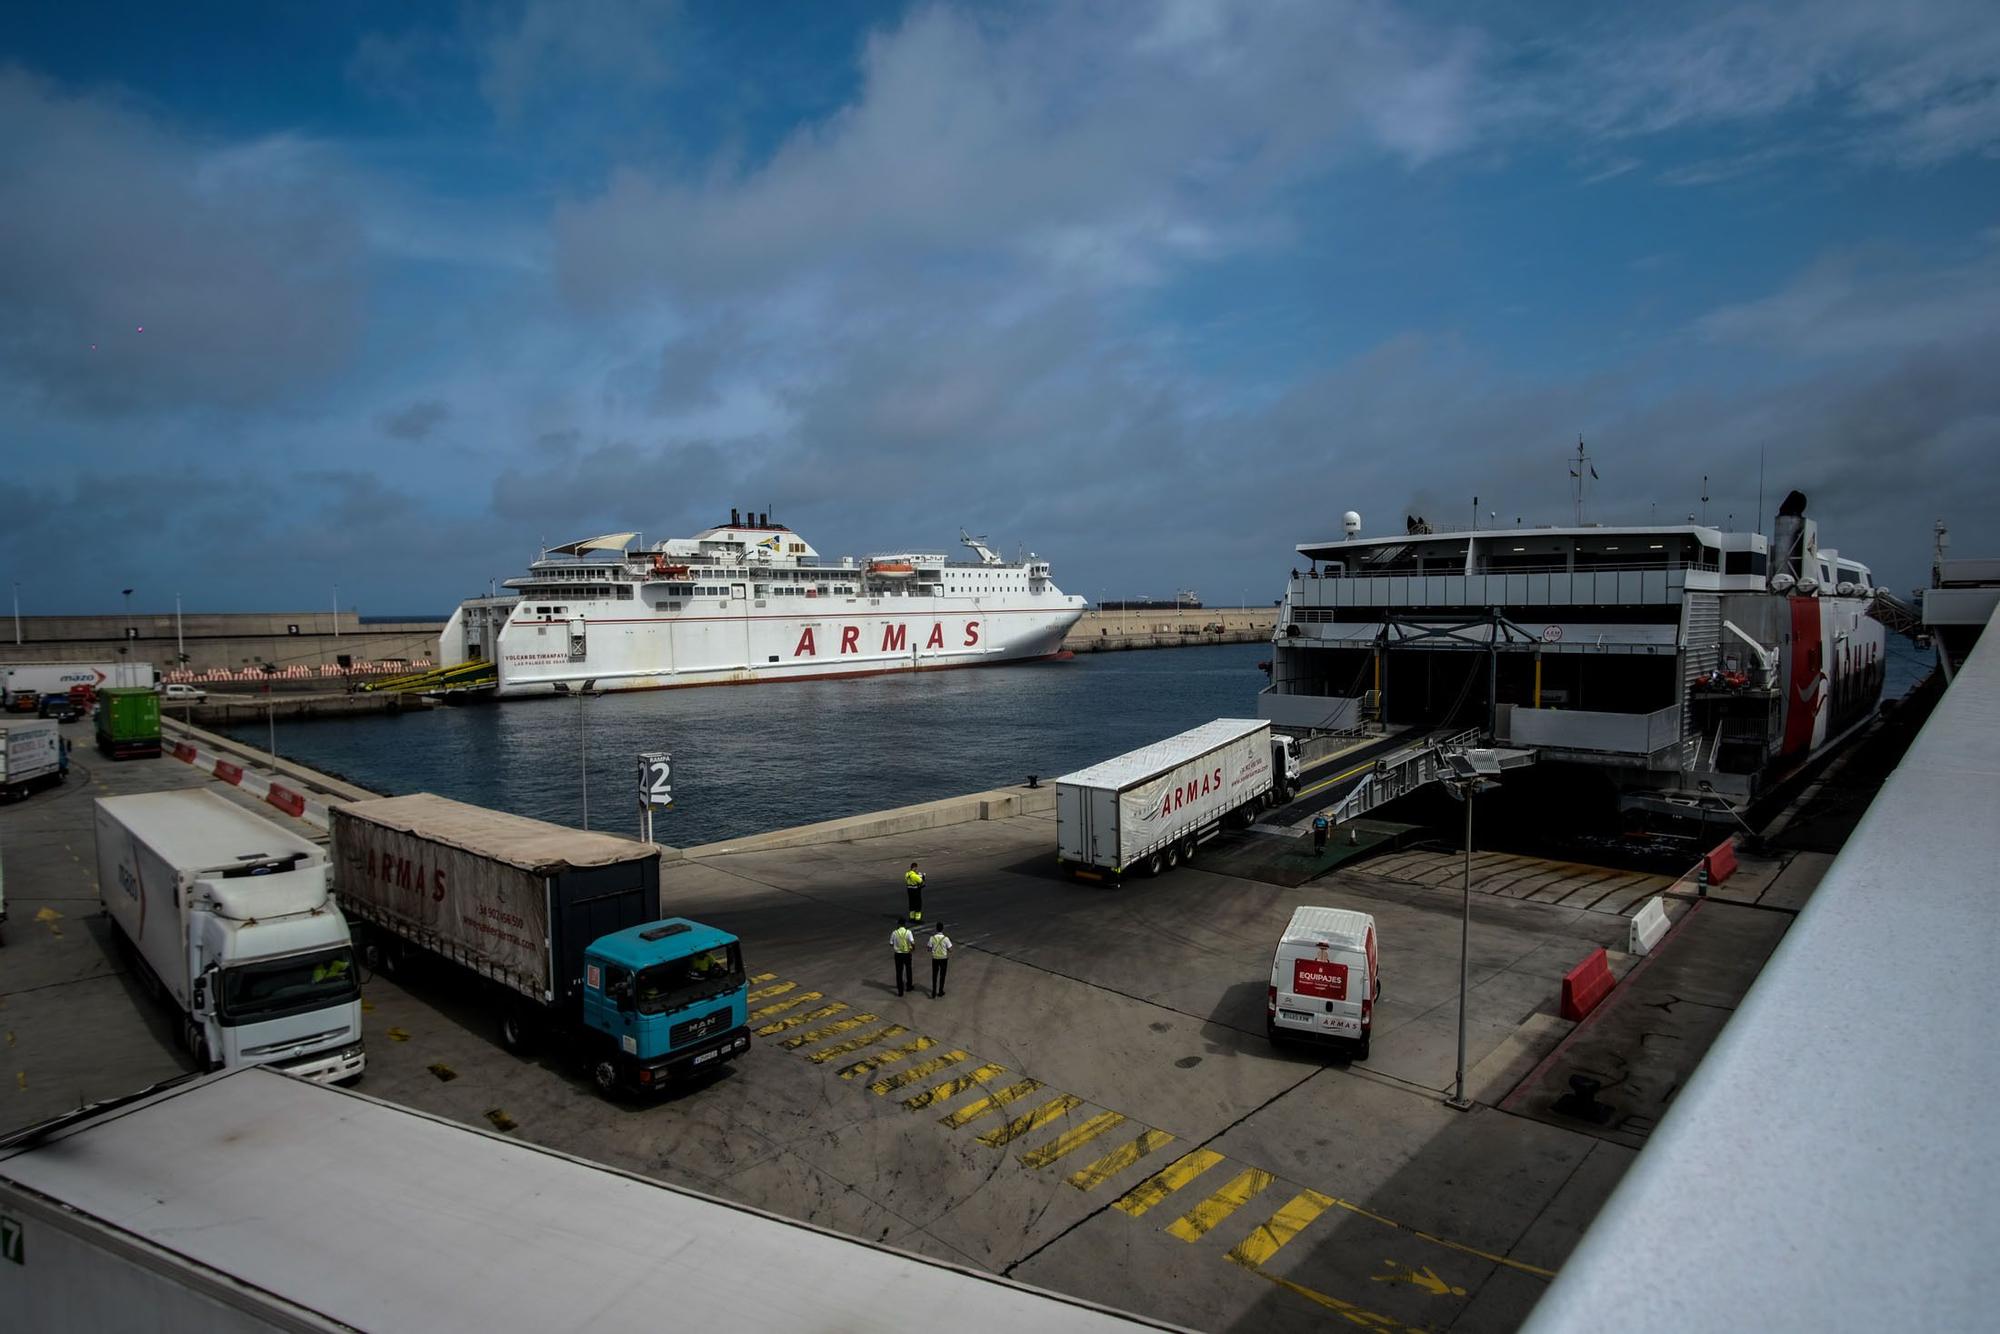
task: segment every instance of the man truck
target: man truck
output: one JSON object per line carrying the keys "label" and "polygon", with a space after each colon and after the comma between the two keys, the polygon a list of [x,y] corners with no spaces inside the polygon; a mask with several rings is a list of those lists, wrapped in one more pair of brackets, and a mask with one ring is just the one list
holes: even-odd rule
{"label": "man truck", "polygon": [[520,1052],[551,1032],[584,1057],[600,1092],[659,1092],[686,1075],[717,1066],[749,1049],[746,989],[739,942],[733,935],[684,919],[660,919],[659,847],[497,812],[426,793],[338,804],[330,809],[336,885],[342,905],[362,927],[364,956],[390,976],[426,955],[472,975],[489,996],[503,1046]]}
{"label": "man truck", "polygon": [[117,932],[138,959],[140,976],[174,1006],[183,1042],[201,1070],[264,1063],[321,1083],[357,1080],[365,1070],[360,998],[348,926],[330,892],[328,858],[318,846],[212,792],[189,789],[96,799],[95,822],[99,896]]}
{"label": "man truck", "polygon": [[1137,869],[1151,876],[1192,858],[1199,843],[1214,836],[1230,818],[1247,825],[1258,809],[1287,800],[1297,786],[1300,763],[1296,740],[1258,720],[1221,719],[1057,779],[1058,864],[1078,879],[1117,881]]}

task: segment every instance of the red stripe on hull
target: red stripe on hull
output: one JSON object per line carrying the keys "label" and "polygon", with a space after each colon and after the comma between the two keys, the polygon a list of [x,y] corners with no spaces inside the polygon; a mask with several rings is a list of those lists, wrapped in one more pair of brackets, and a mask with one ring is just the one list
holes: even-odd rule
{"label": "red stripe on hull", "polygon": [[1782,754],[1789,756],[1802,753],[1810,749],[1816,722],[1825,702],[1825,686],[1820,603],[1816,598],[1796,597],[1789,598],[1791,618],[1791,671],[1785,707],[1785,728]]}
{"label": "red stripe on hull", "polygon": [[[775,684],[790,684],[834,680],[850,680],[877,676],[1018,666],[1069,660],[1075,656],[1072,650],[1062,649],[1053,653],[1031,657],[1011,658],[996,662],[957,663],[778,676],[641,686],[606,686],[601,688],[603,693],[638,693],[647,691]],[[538,685],[530,692],[502,695],[501,698],[566,697],[569,692],[558,692],[551,684],[546,687]]]}

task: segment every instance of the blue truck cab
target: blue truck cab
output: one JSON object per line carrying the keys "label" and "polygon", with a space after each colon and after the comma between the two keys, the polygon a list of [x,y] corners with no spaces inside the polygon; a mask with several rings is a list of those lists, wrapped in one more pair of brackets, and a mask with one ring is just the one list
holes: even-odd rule
{"label": "blue truck cab", "polygon": [[592,1066],[592,1080],[606,1094],[621,1087],[644,1092],[660,1091],[678,1078],[719,1065],[749,1049],[746,984],[738,938],[726,932],[681,917],[626,928],[595,939],[586,949],[582,1001],[584,1026],[606,1038]]}

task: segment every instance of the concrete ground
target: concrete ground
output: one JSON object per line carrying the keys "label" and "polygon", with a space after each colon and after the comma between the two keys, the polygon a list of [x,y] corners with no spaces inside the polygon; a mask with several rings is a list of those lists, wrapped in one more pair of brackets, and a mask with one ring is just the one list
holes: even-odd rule
{"label": "concrete ground", "polygon": [[[1625,919],[1576,905],[1480,894],[1472,904],[1468,1113],[1444,1107],[1456,1060],[1459,893],[1340,868],[1298,889],[1207,869],[1259,861],[1212,845],[1193,866],[1113,890],[1055,878],[1053,816],[1033,814],[841,844],[704,856],[663,867],[667,908],[739,933],[752,974],[757,1045],[716,1077],[660,1105],[604,1102],[562,1052],[510,1057],[454,978],[424,973],[365,982],[370,1069],[361,1091],[873,1239],[1202,1329],[1301,1330],[1334,1318],[1381,1328],[1513,1329],[1624,1170],[1632,1151],[1596,1132],[1497,1108],[1570,1028],[1554,1018],[1560,976],[1594,947],[1623,948]],[[11,920],[0,960],[0,1017],[14,1074],[0,1126],[17,1126],[183,1069],[164,1014],[133,986],[96,910],[88,796],[208,782],[173,759],[112,764],[91,758],[68,787],[0,811]],[[1384,981],[1370,1061],[1270,1044],[1263,1033],[1264,993],[1278,931],[1301,902],[1361,908],[1379,921]],[[904,901],[898,877],[913,858],[929,873],[927,926],[945,922],[958,945],[945,997],[895,996],[886,937]]]}

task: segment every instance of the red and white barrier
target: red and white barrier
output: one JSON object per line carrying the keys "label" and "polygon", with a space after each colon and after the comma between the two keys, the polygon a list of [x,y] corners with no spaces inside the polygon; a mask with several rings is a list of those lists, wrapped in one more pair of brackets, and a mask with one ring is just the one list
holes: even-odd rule
{"label": "red and white barrier", "polygon": [[1730,836],[1705,855],[1704,862],[1708,872],[1708,881],[1711,886],[1717,885],[1728,879],[1738,868],[1734,836]]}
{"label": "red and white barrier", "polygon": [[211,754],[189,743],[175,741],[167,752],[199,770],[210,773],[220,781],[239,787],[289,815],[324,829],[330,824],[327,807],[323,800],[308,797],[303,791],[264,774]]}
{"label": "red and white barrier", "polygon": [[207,683],[224,684],[261,682],[267,680],[338,680],[350,677],[374,677],[403,675],[430,670],[434,664],[429,658],[410,660],[384,661],[358,660],[346,669],[334,664],[307,665],[295,663],[268,674],[258,667],[245,667],[237,669],[219,668],[198,671],[182,668],[163,673],[161,679],[166,682],[196,684]]}
{"label": "red and white barrier", "polygon": [[1610,971],[1606,949],[1599,947],[1563,977],[1561,985],[1561,1018],[1578,1022],[1588,1015],[1613,989],[1616,981]]}

